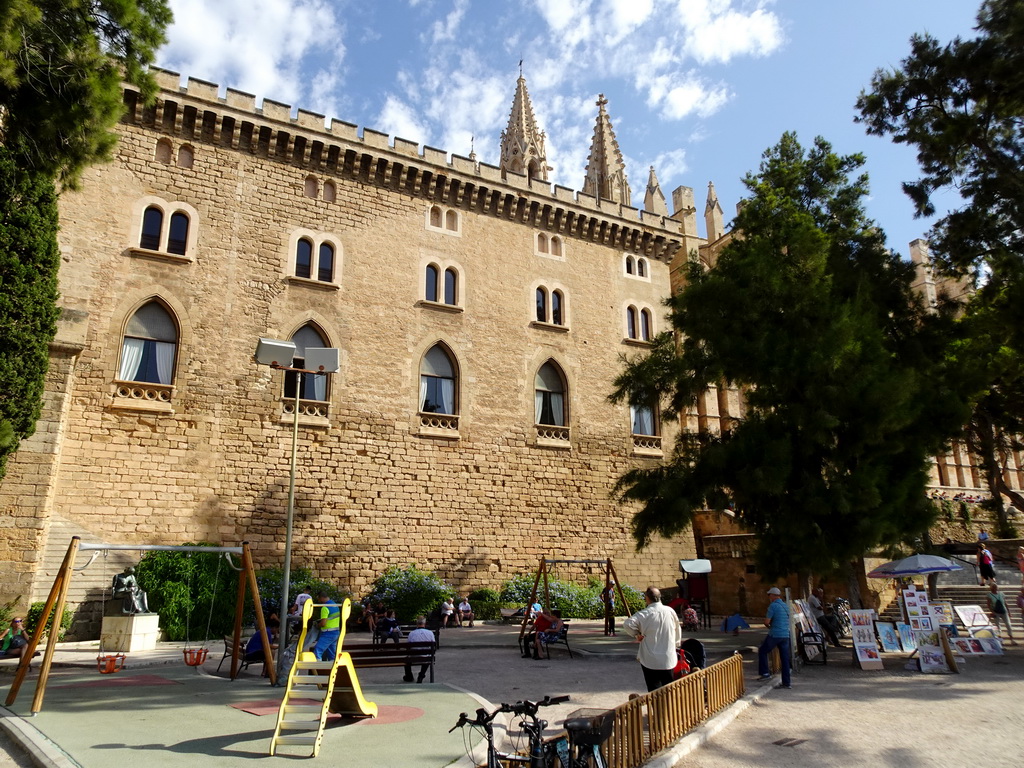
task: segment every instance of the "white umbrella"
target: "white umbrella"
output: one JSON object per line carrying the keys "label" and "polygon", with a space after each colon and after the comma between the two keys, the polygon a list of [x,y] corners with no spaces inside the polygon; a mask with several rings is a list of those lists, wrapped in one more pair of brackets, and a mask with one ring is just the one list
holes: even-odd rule
{"label": "white umbrella", "polygon": [[867,574],[867,577],[871,578],[888,579],[895,578],[892,573],[892,570],[898,565],[900,561],[890,561],[877,567]]}
{"label": "white umbrella", "polygon": [[958,565],[947,559],[939,556],[926,554],[917,554],[891,564],[892,566],[882,578],[891,578],[961,570],[962,566]]}

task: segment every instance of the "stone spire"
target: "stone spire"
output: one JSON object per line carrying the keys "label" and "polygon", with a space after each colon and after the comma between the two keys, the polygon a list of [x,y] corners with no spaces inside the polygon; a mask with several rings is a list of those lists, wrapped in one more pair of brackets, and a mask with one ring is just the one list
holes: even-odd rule
{"label": "stone spire", "polygon": [[538,128],[524,78],[520,72],[507,128],[501,135],[501,157],[499,166],[503,176],[509,171],[525,175],[532,179],[548,182],[548,172],[553,169],[546,162],[545,133]]}
{"label": "stone spire", "polygon": [[719,203],[713,182],[709,182],[707,201],[705,211],[705,220],[707,231],[707,242],[712,243],[724,234],[724,230],[723,211]]}
{"label": "stone spire", "polygon": [[654,166],[650,166],[649,178],[646,191],[644,205],[644,209],[650,213],[667,217],[669,216],[666,199],[660,188],[660,185],[655,172]]}
{"label": "stone spire", "polygon": [[607,101],[601,93],[597,102],[599,109],[582,192],[596,197],[631,206],[631,194],[625,172],[624,162],[605,107]]}

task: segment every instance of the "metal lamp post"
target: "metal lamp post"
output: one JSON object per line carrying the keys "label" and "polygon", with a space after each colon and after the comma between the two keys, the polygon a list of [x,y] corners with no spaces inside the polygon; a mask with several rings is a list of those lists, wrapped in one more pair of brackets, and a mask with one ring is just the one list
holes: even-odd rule
{"label": "metal lamp post", "polygon": [[256,362],[278,370],[296,372],[293,412],[289,487],[287,507],[285,548],[279,614],[279,639],[277,661],[277,684],[281,685],[286,672],[283,667],[284,652],[288,639],[288,624],[287,620],[290,580],[296,473],[301,384],[301,375],[306,374],[325,375],[339,370],[339,350],[335,348],[306,348],[304,361],[307,368],[292,368],[296,350],[295,342],[260,337],[255,354]]}

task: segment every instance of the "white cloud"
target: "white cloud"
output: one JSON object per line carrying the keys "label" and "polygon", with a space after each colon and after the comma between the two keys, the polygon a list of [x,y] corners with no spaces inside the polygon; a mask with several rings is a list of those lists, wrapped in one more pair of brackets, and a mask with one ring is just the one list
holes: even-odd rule
{"label": "white cloud", "polygon": [[433,42],[450,41],[455,39],[458,28],[465,14],[469,4],[469,0],[456,0],[453,10],[445,17],[443,21],[437,21],[432,26],[432,32]]}
{"label": "white cloud", "polygon": [[709,87],[693,74],[680,76],[675,74],[651,78],[646,81],[648,106],[659,110],[665,119],[678,120],[693,114],[708,117],[722,107],[728,100],[728,90],[723,86]]}
{"label": "white cloud", "polygon": [[763,56],[779,48],[783,41],[783,33],[778,17],[764,8],[766,4],[762,1],[752,12],[744,12],[733,8],[731,3],[720,0],[678,0],[677,13],[684,29],[687,51],[700,63],[728,62],[738,56],[746,55]]}
{"label": "white cloud", "polygon": [[373,127],[394,136],[422,144],[431,144],[430,131],[419,118],[415,109],[395,96],[388,94],[383,107],[375,121]]}
{"label": "white cloud", "polygon": [[[335,77],[345,54],[342,25],[335,14],[337,4],[324,0],[222,0],[214,4],[203,0],[169,0],[176,19],[168,31],[168,43],[159,51],[158,64],[190,76],[208,80],[309,109],[324,111],[329,102],[322,88],[325,78]],[[328,53],[333,67],[321,78],[322,69],[310,66],[313,56]],[[319,89],[308,84],[320,82]]]}

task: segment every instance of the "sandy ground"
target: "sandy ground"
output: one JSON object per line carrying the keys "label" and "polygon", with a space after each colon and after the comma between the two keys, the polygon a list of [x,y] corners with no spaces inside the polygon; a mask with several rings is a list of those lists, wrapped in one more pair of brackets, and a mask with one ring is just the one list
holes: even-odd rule
{"label": "sandy ground", "polygon": [[892,656],[886,658],[886,671],[868,672],[853,668],[848,658],[835,654],[827,667],[807,667],[794,678],[793,690],[777,690],[750,707],[706,746],[677,762],[677,768],[820,767],[861,765],[912,768],[979,765],[994,768],[1022,765],[1021,749],[1024,744],[1024,654],[1014,649],[1004,657],[970,657],[959,675],[925,675],[900,669]]}

